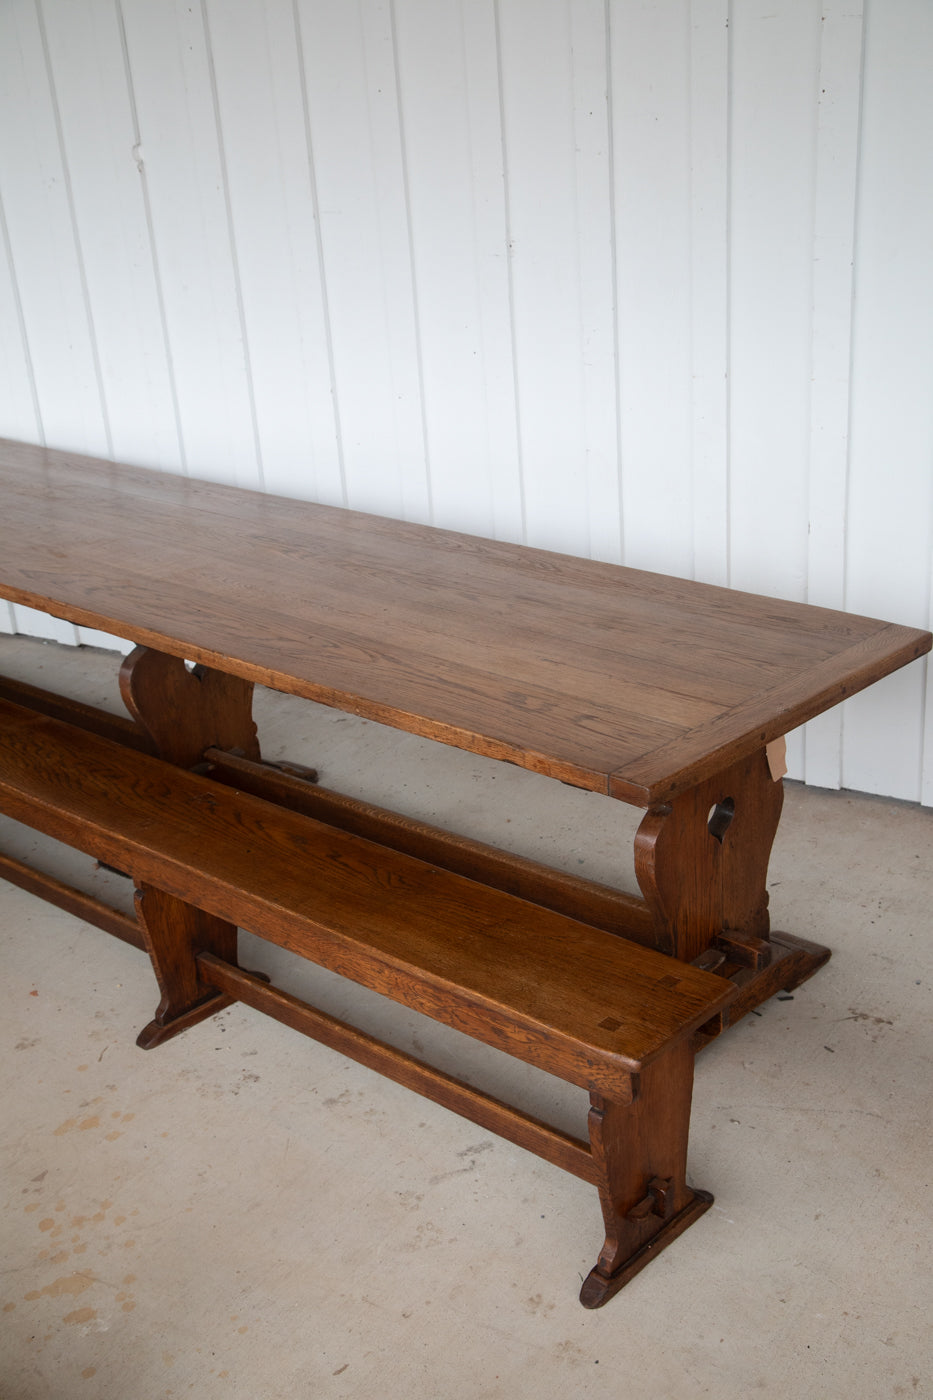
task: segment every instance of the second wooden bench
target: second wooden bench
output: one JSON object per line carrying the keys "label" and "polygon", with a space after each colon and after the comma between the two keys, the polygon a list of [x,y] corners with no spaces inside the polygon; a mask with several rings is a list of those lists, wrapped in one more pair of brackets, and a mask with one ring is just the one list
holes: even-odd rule
{"label": "second wooden bench", "polygon": [[[709,1206],[713,1197],[687,1186],[685,1171],[693,1073],[693,1034],[736,995],[730,983],[599,929],[177,767],[16,704],[0,700],[0,811],[133,876],[137,913],[162,994],[155,1017],[138,1038],[149,1049],[237,999],[405,1084],[597,1186],[606,1230],[605,1243],[580,1295],[585,1306],[600,1306]],[[237,965],[238,926],[588,1091],[590,1097],[589,1142],[578,1140],[321,1012]]]}

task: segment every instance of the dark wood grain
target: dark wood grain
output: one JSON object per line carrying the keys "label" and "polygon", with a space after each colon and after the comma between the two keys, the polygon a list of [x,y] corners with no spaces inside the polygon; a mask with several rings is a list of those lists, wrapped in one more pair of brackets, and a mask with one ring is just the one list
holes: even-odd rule
{"label": "dark wood grain", "polygon": [[925,652],[933,642],[930,633],[841,613],[322,506],[287,500],[22,444],[0,442],[3,517],[0,523],[0,595],[215,668],[646,806],[668,800]]}
{"label": "dark wood grain", "polygon": [[[734,930],[747,938],[766,939],[770,928],[766,884],[769,859],[783,804],[783,785],[772,780],[763,748],[663,805],[650,809],[641,823],[635,841],[636,876],[655,919],[658,947],[690,962],[727,930]],[[724,814],[717,825],[715,812]]]}
{"label": "dark wood grain", "polygon": [[607,1101],[597,1093],[591,1094],[590,1136],[607,1236],[597,1262],[581,1289],[581,1301],[588,1307],[599,1307],[624,1285],[655,1254],[713,1202],[709,1195],[695,1192],[686,1182],[687,1145],[693,1081],[693,1053],[690,1045],[678,1045],[640,1077],[638,1095],[630,1105]]}
{"label": "dark wood grain", "polygon": [[156,751],[153,741],[130,716],[114,714],[73,698],[57,694],[23,681],[0,675],[0,698],[78,726],[137,750],[152,753]]}
{"label": "dark wood grain", "polygon": [[[633,1074],[714,1016],[736,993],[730,983],[528,902],[265,802],[6,702],[0,702],[0,811],[130,872],[138,885],[151,886],[216,918],[244,928],[583,1087],[601,1083],[609,1094],[624,1097]],[[176,994],[180,1007],[201,994],[187,983]]]}
{"label": "dark wood grain", "polygon": [[138,645],[122,663],[119,679],[122,698],[141,732],[149,736],[155,753],[173,763],[186,767],[197,765],[207,747],[238,748],[247,757],[258,761],[260,754],[256,726],[252,718],[253,683],[197,664],[189,669],[182,660]]}
{"label": "dark wood grain", "polygon": [[576,919],[648,946],[656,946],[654,919],[643,898],[560,870],[317,785],[234,754],[210,748],[204,753],[206,775],[239,791],[248,792],[366,838]]}
{"label": "dark wood grain", "polygon": [[[136,913],[162,994],[155,1016],[139,1035],[138,1045],[150,1050],[238,999],[361,1061],[595,1184],[603,1212],[605,1243],[580,1295],[586,1307],[600,1306],[697,1217],[711,1200],[685,1181],[695,1033],[724,1010],[736,992],[729,983],[641,946],[265,800],[219,785],[209,778],[24,707],[0,699],[0,811],[130,872],[136,881]],[[589,1146],[277,990],[237,966],[237,925],[590,1092]]]}

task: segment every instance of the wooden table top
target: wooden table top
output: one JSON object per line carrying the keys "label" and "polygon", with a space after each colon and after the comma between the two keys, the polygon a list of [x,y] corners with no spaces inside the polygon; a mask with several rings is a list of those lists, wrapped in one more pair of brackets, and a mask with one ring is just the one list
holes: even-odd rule
{"label": "wooden table top", "polygon": [[316,504],[295,501],[0,439],[0,596],[242,677],[644,806],[666,800],[931,649],[931,633],[843,613]]}

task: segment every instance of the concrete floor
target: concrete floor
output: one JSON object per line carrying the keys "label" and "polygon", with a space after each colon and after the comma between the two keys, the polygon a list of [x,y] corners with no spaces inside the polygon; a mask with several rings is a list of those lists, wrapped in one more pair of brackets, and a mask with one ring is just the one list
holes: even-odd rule
{"label": "concrete floor", "polygon": [[[903,803],[791,786],[771,869],[774,925],[832,945],[834,960],[790,1000],[772,1001],[699,1058],[691,1140],[691,1179],[716,1193],[716,1206],[601,1312],[584,1312],[576,1293],[602,1242],[594,1189],[240,1005],[149,1054],[133,1045],[158,1000],[148,962],[135,950],[0,881],[2,947],[3,1235],[0,1298],[0,1400],[156,1400],[178,1398],[484,1400],[610,1395],[615,1400],[678,1400],[685,1397],[911,1397],[931,1394],[931,1153],[933,813]],[[619,804],[300,701],[261,692],[256,705],[266,752],[319,765],[324,782],[610,882],[632,885],[627,853],[638,815]],[[247,964],[273,971],[276,981],[556,1121],[582,1129],[585,1095],[248,939]],[[117,709],[114,655],[4,638],[1,670]],[[123,902],[130,891],[74,854],[5,822],[0,844]]]}

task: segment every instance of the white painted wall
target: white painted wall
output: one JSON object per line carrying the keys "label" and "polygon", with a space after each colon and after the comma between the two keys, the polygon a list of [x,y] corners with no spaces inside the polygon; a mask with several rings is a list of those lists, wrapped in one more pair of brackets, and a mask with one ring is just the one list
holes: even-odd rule
{"label": "white painted wall", "polygon": [[[933,5],[925,0],[363,0],[3,0],[0,20],[0,434],[670,572],[928,626],[933,603]],[[792,772],[809,780],[933,802],[933,692],[918,664],[810,725],[791,740]],[[0,611],[0,627],[76,640],[75,630],[19,608]]]}

